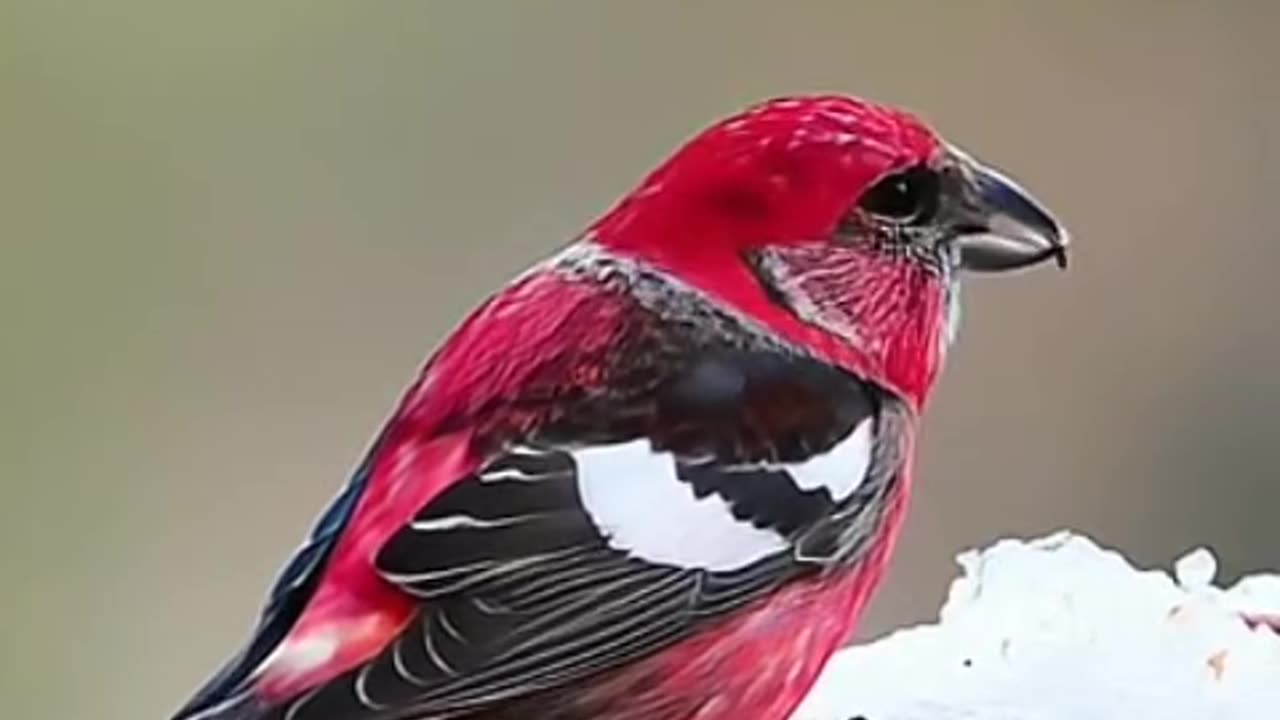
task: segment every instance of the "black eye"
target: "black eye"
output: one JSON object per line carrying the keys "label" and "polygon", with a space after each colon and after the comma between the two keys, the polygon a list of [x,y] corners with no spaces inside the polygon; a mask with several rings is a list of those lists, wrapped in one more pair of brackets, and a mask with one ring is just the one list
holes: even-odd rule
{"label": "black eye", "polygon": [[940,188],[940,178],[936,172],[926,167],[918,166],[889,176],[881,180],[864,194],[859,204],[863,210],[899,223],[922,223],[931,219],[937,210]]}

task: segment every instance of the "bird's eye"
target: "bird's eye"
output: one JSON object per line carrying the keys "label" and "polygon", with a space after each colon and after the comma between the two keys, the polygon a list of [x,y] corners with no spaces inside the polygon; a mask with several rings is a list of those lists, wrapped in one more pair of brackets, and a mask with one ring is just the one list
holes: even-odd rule
{"label": "bird's eye", "polygon": [[862,210],[899,223],[922,223],[931,219],[937,210],[941,182],[938,173],[926,167],[916,166],[884,178],[866,192],[859,203]]}

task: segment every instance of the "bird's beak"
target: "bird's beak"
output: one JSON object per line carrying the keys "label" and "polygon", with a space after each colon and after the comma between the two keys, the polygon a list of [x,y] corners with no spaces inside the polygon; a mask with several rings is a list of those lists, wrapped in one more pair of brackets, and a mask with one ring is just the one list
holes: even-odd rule
{"label": "bird's beak", "polygon": [[979,162],[962,151],[951,147],[948,179],[949,211],[953,234],[951,242],[958,253],[958,263],[961,268],[977,272],[998,272],[1019,269],[1053,258],[1061,269],[1066,267],[1068,236],[1063,227],[1035,198],[1013,181],[996,170]]}

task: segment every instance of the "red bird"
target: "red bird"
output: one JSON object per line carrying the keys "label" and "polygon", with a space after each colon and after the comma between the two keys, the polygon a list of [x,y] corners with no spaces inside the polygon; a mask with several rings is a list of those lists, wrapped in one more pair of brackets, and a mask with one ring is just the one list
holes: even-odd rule
{"label": "red bird", "polygon": [[783,720],[799,703],[830,656],[850,634],[889,559],[908,499],[916,427],[956,325],[956,277],[961,270],[999,271],[1065,258],[1066,234],[1046,210],[1013,182],[946,142],[909,113],[847,96],[774,99],[717,124],[697,135],[562,252],[528,271],[475,310],[424,366],[360,466],[278,580],[248,644],[175,715],[182,720],[695,720]]}

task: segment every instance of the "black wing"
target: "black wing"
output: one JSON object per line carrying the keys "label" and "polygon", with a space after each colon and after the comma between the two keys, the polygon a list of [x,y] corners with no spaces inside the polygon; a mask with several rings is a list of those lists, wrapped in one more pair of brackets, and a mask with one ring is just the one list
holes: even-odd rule
{"label": "black wing", "polygon": [[[447,717],[569,683],[642,657],[692,634],[708,622],[764,596],[792,578],[820,572],[858,556],[899,467],[896,403],[852,376],[808,359],[770,352],[735,351],[705,355],[681,367],[639,406],[629,405],[626,412],[586,403],[517,446],[513,445],[483,469],[435,499],[384,546],[376,562],[387,578],[423,600],[423,610],[408,629],[376,659],[278,711],[290,720]],[[739,523],[777,538],[776,547],[732,568],[655,561],[616,543],[584,498],[584,454],[637,443],[662,456],[690,501],[715,496]],[[872,456],[852,493],[837,498],[828,487],[805,488],[794,476],[796,466],[845,442],[866,422],[873,430]]]}

